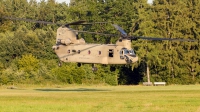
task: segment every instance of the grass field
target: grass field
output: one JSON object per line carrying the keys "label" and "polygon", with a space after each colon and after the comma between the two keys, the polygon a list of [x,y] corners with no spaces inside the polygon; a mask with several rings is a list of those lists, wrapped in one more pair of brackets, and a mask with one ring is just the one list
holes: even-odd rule
{"label": "grass field", "polygon": [[16,89],[6,89],[6,87],[0,87],[0,112],[200,112],[200,85],[187,85],[182,86],[63,86],[62,88],[46,87],[19,87]]}

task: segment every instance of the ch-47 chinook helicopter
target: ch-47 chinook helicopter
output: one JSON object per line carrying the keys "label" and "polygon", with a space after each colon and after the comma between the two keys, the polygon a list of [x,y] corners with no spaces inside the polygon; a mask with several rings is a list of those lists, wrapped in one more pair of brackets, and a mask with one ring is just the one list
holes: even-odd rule
{"label": "ch-47 chinook helicopter", "polygon": [[[139,36],[128,36],[126,32],[119,26],[115,24],[112,25],[121,33],[121,34],[119,38],[115,44],[87,44],[83,38],[79,39],[76,37],[78,36],[77,32],[82,32],[80,31],[75,32],[77,31],[74,30],[69,28],[69,24],[66,25],[58,28],[57,30],[56,45],[53,46],[53,49],[59,58],[62,62],[74,62],[78,63],[78,66],[82,66],[80,65],[85,63],[89,64],[92,64],[92,70],[95,71],[98,69],[93,65],[96,64],[111,64],[109,65],[123,64],[125,65],[134,63],[138,61],[138,57],[135,53],[133,49],[131,47],[131,41],[134,40],[140,39],[153,40],[169,40],[188,41],[192,41],[194,40],[180,39],[160,38],[143,37]],[[85,21],[79,21],[76,23],[80,23]]]}
{"label": "ch-47 chinook helicopter", "polygon": [[[187,41],[193,41],[195,40],[185,39],[181,39],[163,38],[141,37],[143,36],[130,36],[119,26],[115,24],[112,25],[119,31],[121,35],[120,34],[119,38],[115,44],[87,44],[83,38],[78,39],[78,33],[86,33],[101,34],[103,33],[99,33],[84,31],[80,31],[72,29],[68,26],[73,25],[79,25],[85,22],[86,21],[77,21],[75,22],[69,23],[61,26],[57,29],[56,44],[52,47],[59,59],[60,60],[59,65],[60,66],[62,61],[63,62],[72,62],[77,63],[78,66],[81,66],[81,64],[92,64],[92,70],[95,71],[97,70],[97,67],[95,67],[95,64],[123,65],[132,64],[138,61],[138,57],[134,51],[131,47],[131,44],[132,40],[142,39],[151,40],[168,40]],[[41,21],[37,21],[28,19],[16,18],[8,17],[4,17],[4,19],[8,19],[24,21],[25,21],[48,24],[56,24],[56,23]],[[117,35],[109,34],[102,34],[105,35],[115,36]]]}
{"label": "ch-47 chinook helicopter", "polygon": [[83,38],[79,39],[77,37],[77,33],[73,30],[68,27],[67,26],[58,28],[57,33],[56,41],[56,45],[52,47],[54,48],[53,49],[61,61],[66,62],[77,62],[79,67],[82,63],[89,63],[93,65],[92,67],[93,67],[93,71],[96,71],[97,69],[94,65],[95,64],[113,64],[111,65],[118,64],[130,64],[134,63],[138,61],[138,57],[136,55],[134,51],[131,47],[131,39],[127,39],[127,34],[117,25],[112,25],[119,30],[122,34],[118,41],[114,44],[86,44],[84,39]]}

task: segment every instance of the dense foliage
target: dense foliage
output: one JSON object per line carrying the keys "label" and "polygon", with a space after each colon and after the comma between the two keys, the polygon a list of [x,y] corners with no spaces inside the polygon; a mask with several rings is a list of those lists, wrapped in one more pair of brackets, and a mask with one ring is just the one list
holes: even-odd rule
{"label": "dense foliage", "polygon": [[[199,47],[200,33],[200,0],[194,0],[190,1],[186,0],[154,0],[154,4],[147,4],[147,0],[71,0],[71,4],[61,3],[56,3],[55,0],[43,0],[38,3],[34,0],[11,0],[1,0],[0,3],[0,84],[11,84],[15,83],[26,84],[47,84],[51,83],[84,84],[109,84],[113,85],[122,84],[139,84],[139,83],[147,80],[146,75],[145,76],[147,63],[150,69],[151,81],[165,81],[169,84],[193,84],[200,83],[200,51]],[[193,39],[198,41],[196,42],[162,41],[152,41],[140,40],[132,42],[132,47],[136,50],[137,54],[140,58],[138,63],[133,64],[132,67],[126,66],[116,66],[116,71],[112,72],[110,70],[110,66],[98,65],[99,70],[93,73],[91,70],[91,66],[86,64],[80,67],[73,63],[64,63],[62,67],[58,67],[57,64],[58,60],[51,47],[55,44],[56,29],[59,27],[55,25],[49,25],[29,22],[3,19],[4,16],[32,19],[34,20],[47,21],[58,23],[65,23],[80,20],[85,20],[89,22],[108,22],[108,24],[98,24],[83,26],[73,26],[74,29],[107,33],[117,33],[117,32],[110,23],[118,24],[125,29],[126,32],[131,35],[157,37]],[[107,37],[99,35],[85,34],[79,34],[89,43],[114,43],[119,37]]]}

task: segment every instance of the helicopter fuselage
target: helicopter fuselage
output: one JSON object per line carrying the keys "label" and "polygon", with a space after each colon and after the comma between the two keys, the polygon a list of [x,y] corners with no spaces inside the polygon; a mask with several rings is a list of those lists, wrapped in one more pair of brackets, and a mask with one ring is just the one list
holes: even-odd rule
{"label": "helicopter fuselage", "polygon": [[138,58],[133,50],[132,51],[131,44],[131,40],[125,39],[120,39],[115,43],[117,44],[87,44],[83,38],[77,39],[78,35],[77,32],[76,32],[71,29],[67,27],[59,27],[57,31],[56,44],[53,48],[56,54],[59,58],[61,61],[66,62],[84,63],[99,64],[131,64],[136,62],[137,60],[138,62]]}
{"label": "helicopter fuselage", "polygon": [[61,61],[66,62],[86,63],[97,64],[128,64],[135,63],[137,60],[138,62],[138,57],[137,57],[132,49],[128,49],[118,45],[114,44],[73,44],[69,45],[60,45],[56,46],[55,52]]}

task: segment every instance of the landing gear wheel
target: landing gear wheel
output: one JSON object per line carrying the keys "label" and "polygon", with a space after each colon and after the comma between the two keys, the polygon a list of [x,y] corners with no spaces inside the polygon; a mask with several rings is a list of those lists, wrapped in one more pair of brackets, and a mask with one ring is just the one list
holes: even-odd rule
{"label": "landing gear wheel", "polygon": [[128,56],[124,55],[125,56],[125,60],[128,64],[132,62],[131,61]]}
{"label": "landing gear wheel", "polygon": [[98,70],[97,67],[96,68],[94,64],[92,64],[92,71],[95,72]]}
{"label": "landing gear wheel", "polygon": [[98,70],[97,67],[92,67],[92,71],[95,72]]}
{"label": "landing gear wheel", "polygon": [[62,62],[60,60],[58,63],[59,68],[60,67],[62,66]]}

